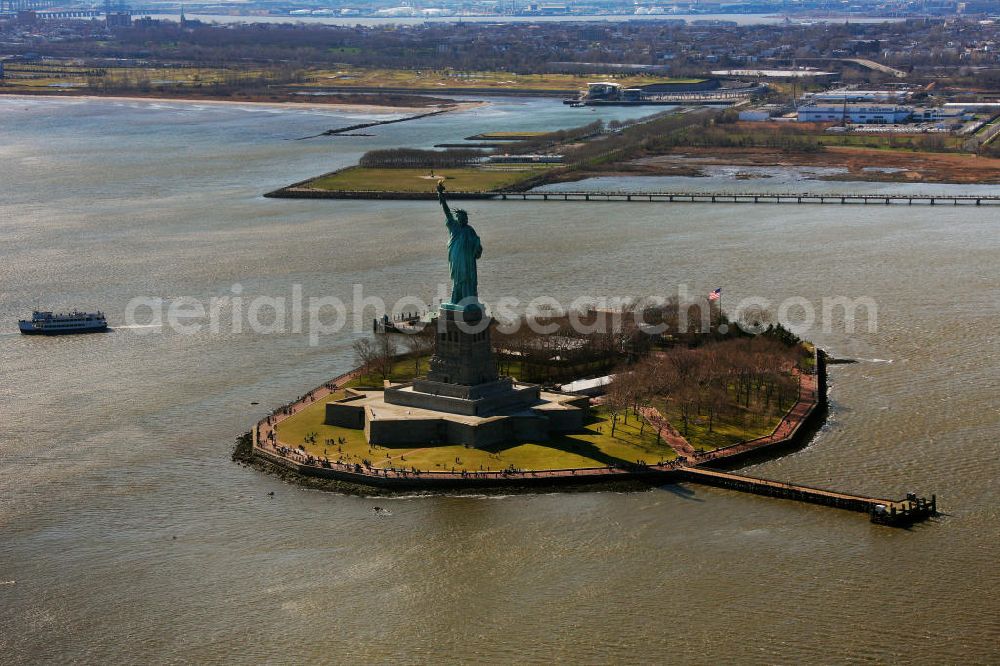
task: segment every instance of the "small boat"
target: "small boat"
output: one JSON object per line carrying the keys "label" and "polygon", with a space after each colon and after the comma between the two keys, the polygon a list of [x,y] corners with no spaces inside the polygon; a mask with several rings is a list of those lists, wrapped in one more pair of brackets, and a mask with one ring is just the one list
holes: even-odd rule
{"label": "small boat", "polygon": [[72,334],[99,332],[107,331],[108,327],[105,315],[99,311],[94,313],[89,313],[74,311],[65,314],[39,311],[34,311],[31,320],[19,320],[19,329],[22,334],[31,335],[49,335]]}

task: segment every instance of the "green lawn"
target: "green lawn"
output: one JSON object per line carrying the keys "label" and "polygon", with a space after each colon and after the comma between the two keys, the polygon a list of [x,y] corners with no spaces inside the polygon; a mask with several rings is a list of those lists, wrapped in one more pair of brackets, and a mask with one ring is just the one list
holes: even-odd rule
{"label": "green lawn", "polygon": [[[367,447],[363,431],[324,425],[326,403],[344,397],[343,391],[316,401],[297,414],[281,422],[276,428],[279,440],[291,446],[305,444],[307,449],[315,455],[324,455],[324,449],[328,450],[326,455],[332,459],[337,458],[337,446],[331,447],[323,442],[327,439],[346,438],[348,443],[343,446],[345,451],[355,452],[366,451]],[[306,436],[316,433],[316,444],[306,443]],[[344,456],[352,462],[360,462],[361,458]]]}
{"label": "green lawn", "polygon": [[[535,470],[604,466],[610,463],[643,461],[651,464],[675,458],[674,452],[665,443],[658,442],[654,429],[647,425],[641,434],[638,420],[630,418],[628,423],[619,423],[612,438],[610,419],[602,409],[594,410],[582,432],[558,436],[547,442],[518,442],[481,449],[469,448],[459,445],[435,445],[404,447],[369,446],[361,430],[325,425],[325,405],[328,399],[322,399],[277,426],[279,440],[291,446],[303,445],[310,454],[357,464],[366,459],[376,466],[415,467],[421,470],[502,470],[513,466],[520,469]],[[344,444],[329,444],[326,440],[345,440]],[[305,437],[315,434],[316,442],[306,442]]]}
{"label": "green lawn", "polygon": [[[428,364],[432,355],[428,354],[420,357],[418,362],[411,358],[404,358],[396,360],[393,364],[389,379],[394,382],[405,382],[414,379],[417,375],[424,376],[428,370]],[[383,379],[380,375],[366,374],[345,383],[345,387],[382,387]],[[419,362],[419,374],[416,370]]]}
{"label": "green lawn", "polygon": [[524,168],[514,168],[501,170],[485,169],[469,167],[433,170],[433,176],[430,169],[396,169],[353,167],[307,182],[304,187],[328,191],[381,191],[434,193],[438,178],[444,178],[449,192],[481,192],[494,191],[508,187],[544,172],[547,167],[529,166]]}

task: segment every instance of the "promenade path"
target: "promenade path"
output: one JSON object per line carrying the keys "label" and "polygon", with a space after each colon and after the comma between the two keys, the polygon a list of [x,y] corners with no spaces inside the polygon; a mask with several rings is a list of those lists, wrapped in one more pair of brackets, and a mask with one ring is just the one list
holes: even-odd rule
{"label": "promenade path", "polygon": [[362,370],[358,368],[335,378],[305,394],[294,402],[277,409],[270,415],[258,423],[254,430],[254,445],[269,443],[273,446],[278,444],[276,434],[276,428],[277,424],[301,411],[318,400],[328,396],[341,388],[348,382],[361,376]]}
{"label": "promenade path", "polygon": [[656,408],[650,406],[639,409],[640,414],[654,427],[658,429],[660,438],[670,445],[681,459],[693,461],[697,455],[694,448],[670,423]]}
{"label": "promenade path", "polygon": [[799,372],[798,376],[800,382],[799,399],[785,415],[771,434],[762,437],[706,452],[697,455],[692,462],[699,465],[707,462],[761,448],[783,441],[793,436],[819,402],[818,390],[819,386],[818,375]]}

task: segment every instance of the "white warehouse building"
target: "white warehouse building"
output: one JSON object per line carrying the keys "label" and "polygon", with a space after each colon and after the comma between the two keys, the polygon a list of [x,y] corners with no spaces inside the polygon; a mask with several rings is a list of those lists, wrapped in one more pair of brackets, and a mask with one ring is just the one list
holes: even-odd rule
{"label": "white warehouse building", "polygon": [[913,114],[913,107],[888,104],[817,104],[798,108],[798,122],[839,122],[844,121],[854,124],[894,124],[907,121]]}

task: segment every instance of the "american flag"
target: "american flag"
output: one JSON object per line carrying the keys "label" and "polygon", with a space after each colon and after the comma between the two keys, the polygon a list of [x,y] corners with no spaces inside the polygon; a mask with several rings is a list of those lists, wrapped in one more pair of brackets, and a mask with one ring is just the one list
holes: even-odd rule
{"label": "american flag", "polygon": [[719,300],[721,297],[722,288],[718,288],[708,294],[708,300],[711,301]]}

